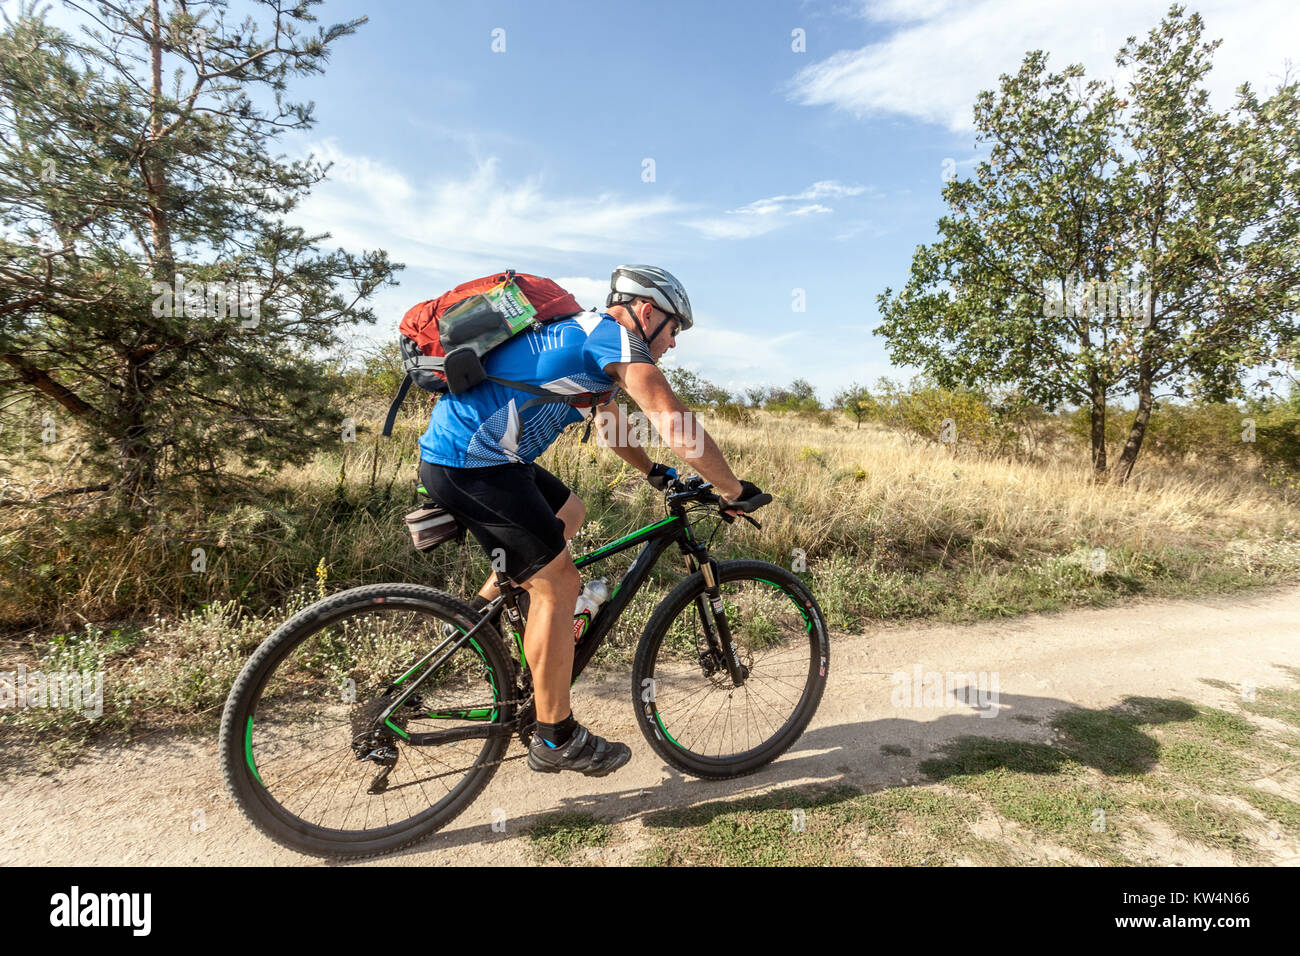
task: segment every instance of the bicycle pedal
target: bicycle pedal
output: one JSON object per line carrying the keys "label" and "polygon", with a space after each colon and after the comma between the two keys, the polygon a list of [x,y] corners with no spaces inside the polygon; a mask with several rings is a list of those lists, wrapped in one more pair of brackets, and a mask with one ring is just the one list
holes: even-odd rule
{"label": "bicycle pedal", "polygon": [[517,723],[517,736],[525,748],[530,746],[532,736],[537,732],[537,720]]}

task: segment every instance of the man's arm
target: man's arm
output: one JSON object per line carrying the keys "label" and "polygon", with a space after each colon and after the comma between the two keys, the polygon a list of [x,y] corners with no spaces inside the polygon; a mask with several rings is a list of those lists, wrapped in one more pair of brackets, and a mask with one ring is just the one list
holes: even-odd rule
{"label": "man's arm", "polygon": [[[717,493],[727,500],[736,500],[743,492],[743,488],[713,440],[686,405],[677,397],[660,369],[655,365],[643,362],[629,363],[618,362],[607,365],[604,371],[634,399],[672,450],[697,472],[713,484]],[[650,465],[647,455],[642,471],[648,472]],[[622,456],[639,468],[637,461]]]}
{"label": "man's arm", "polygon": [[[617,402],[618,392],[609,402],[595,409],[595,428],[599,444],[610,449],[644,476],[648,474],[654,463],[649,456],[636,441],[635,436],[627,426],[625,408]],[[621,435],[626,443],[617,441]]]}

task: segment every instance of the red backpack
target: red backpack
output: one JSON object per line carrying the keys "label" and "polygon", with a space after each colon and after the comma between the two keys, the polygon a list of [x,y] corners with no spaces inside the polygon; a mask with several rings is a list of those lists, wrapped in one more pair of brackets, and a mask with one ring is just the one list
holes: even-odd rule
{"label": "red backpack", "polygon": [[406,312],[398,328],[406,375],[389,410],[382,434],[390,437],[398,411],[412,383],[434,394],[460,394],[487,380],[535,394],[523,407],[541,403],[561,402],[583,408],[607,402],[614,392],[563,395],[529,384],[487,375],[482,361],[489,352],[519,333],[583,312],[575,297],[550,279],[509,271],[465,282],[435,299],[423,301]]}

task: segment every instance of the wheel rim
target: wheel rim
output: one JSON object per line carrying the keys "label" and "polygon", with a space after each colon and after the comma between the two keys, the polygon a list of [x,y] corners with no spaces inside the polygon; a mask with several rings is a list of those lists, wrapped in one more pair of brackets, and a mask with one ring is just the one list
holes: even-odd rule
{"label": "wheel rim", "polygon": [[325,621],[278,656],[252,694],[252,703],[240,727],[242,763],[255,800],[284,824],[307,837],[333,843],[355,843],[392,835],[422,824],[448,806],[472,784],[495,745],[491,739],[457,741],[437,746],[410,746],[404,738],[410,734],[483,724],[500,715],[504,681],[475,641],[466,642],[417,692],[422,706],[396,711],[383,731],[382,743],[397,752],[382,793],[368,792],[384,768],[380,763],[358,759],[352,742],[387,705],[379,697],[385,687],[414,679],[413,665],[444,640],[443,625],[449,621],[430,612],[390,603],[351,610]]}
{"label": "wheel rim", "polygon": [[643,714],[653,729],[684,755],[701,764],[733,764],[759,755],[798,720],[818,666],[818,646],[812,618],[796,597],[780,584],[757,577],[718,582],[739,661],[749,670],[743,685],[734,687],[728,670],[718,661],[700,662],[708,647],[697,600],[693,597],[675,616],[655,651],[650,674],[652,685],[642,688]]}

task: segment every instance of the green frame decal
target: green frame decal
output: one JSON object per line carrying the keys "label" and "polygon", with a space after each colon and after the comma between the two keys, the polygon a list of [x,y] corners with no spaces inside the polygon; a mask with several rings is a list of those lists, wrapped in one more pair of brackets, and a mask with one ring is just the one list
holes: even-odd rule
{"label": "green frame decal", "polygon": [[247,764],[254,777],[261,786],[265,789],[266,787],[255,764],[251,746],[253,726],[253,718],[251,713],[247,722],[245,738],[245,755]]}
{"label": "green frame decal", "polygon": [[[454,712],[448,711],[429,712],[423,715],[431,719],[481,720],[495,721],[499,713],[499,707],[495,706],[500,697],[500,690],[497,685],[496,674],[493,668],[488,664],[480,646],[475,640],[471,639],[469,643],[474,649],[486,668],[491,686],[494,702],[494,706],[490,711],[486,708],[476,708]],[[408,736],[398,728],[386,721],[390,728],[404,737]],[[467,633],[464,628],[460,628],[461,634]]]}
{"label": "green frame decal", "polygon": [[607,544],[593,551],[582,555],[574,559],[575,566],[580,568],[587,564],[607,556],[612,550],[634,543],[641,538],[679,519],[673,514],[653,524],[637,530],[613,542]]}

